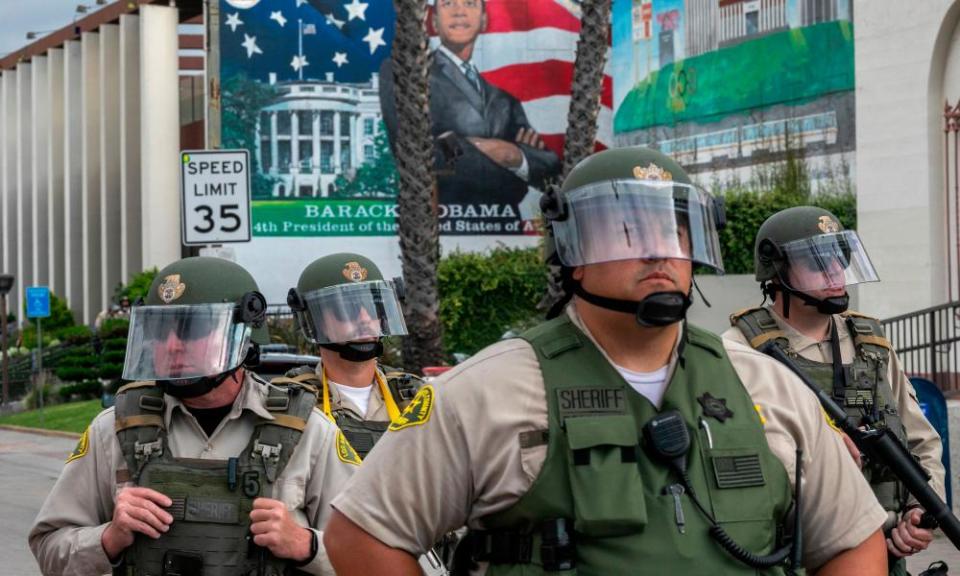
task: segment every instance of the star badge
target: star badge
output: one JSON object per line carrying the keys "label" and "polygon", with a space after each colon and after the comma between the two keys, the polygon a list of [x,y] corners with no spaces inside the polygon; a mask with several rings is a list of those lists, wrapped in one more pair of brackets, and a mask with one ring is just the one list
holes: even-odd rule
{"label": "star badge", "polygon": [[727,399],[713,397],[711,393],[707,392],[697,398],[698,403],[702,406],[704,416],[714,418],[723,424],[726,419],[734,417],[734,413],[726,406]]}

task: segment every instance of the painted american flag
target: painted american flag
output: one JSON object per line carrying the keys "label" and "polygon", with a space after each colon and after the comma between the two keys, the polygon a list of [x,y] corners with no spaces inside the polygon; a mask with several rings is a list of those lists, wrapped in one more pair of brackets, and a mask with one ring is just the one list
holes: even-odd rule
{"label": "painted american flag", "polygon": [[[486,32],[480,36],[473,60],[486,80],[513,95],[522,102],[530,124],[538,131],[548,147],[562,157],[576,46],[580,29],[580,9],[578,0],[486,0],[487,24]],[[608,66],[604,74],[597,140],[598,150],[612,145],[612,79]],[[431,26],[434,46],[438,43]]]}

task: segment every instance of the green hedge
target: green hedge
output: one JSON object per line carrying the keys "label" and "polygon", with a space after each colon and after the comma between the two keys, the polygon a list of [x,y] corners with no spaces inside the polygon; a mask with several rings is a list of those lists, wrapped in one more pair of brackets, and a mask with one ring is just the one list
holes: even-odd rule
{"label": "green hedge", "polygon": [[721,250],[726,274],[745,274],[754,272],[753,252],[756,233],[763,221],[775,213],[786,208],[806,204],[819,206],[833,212],[846,228],[856,229],[856,196],[850,193],[827,194],[811,196],[806,194],[782,192],[778,190],[763,193],[747,190],[732,190],[725,193],[727,225],[720,233]]}
{"label": "green hedge", "polygon": [[487,254],[465,253],[455,252],[443,258],[439,264],[438,275],[440,298],[440,314],[444,332],[444,344],[447,353],[460,352],[471,354],[499,339],[504,332],[534,323],[542,315],[535,309],[546,288],[546,278],[540,248],[523,249],[499,248]]}

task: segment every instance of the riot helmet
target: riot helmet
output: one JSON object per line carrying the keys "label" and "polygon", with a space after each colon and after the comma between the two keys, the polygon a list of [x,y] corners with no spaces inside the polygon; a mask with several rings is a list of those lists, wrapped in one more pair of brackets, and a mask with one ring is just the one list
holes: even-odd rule
{"label": "riot helmet", "polygon": [[682,320],[691,302],[690,293],[662,292],[651,294],[641,302],[612,299],[590,293],[572,279],[571,272],[575,267],[597,263],[637,259],[681,259],[723,273],[723,267],[719,244],[718,229],[724,225],[723,204],[693,183],[686,172],[672,159],[658,151],[640,147],[629,147],[603,151],[589,156],[573,168],[558,192],[545,194],[541,207],[551,226],[556,256],[564,269],[564,282],[570,285],[570,290],[587,301],[609,309],[636,314],[639,324],[647,326],[662,326]]}
{"label": "riot helmet", "polygon": [[129,380],[155,380],[169,394],[180,397],[195,397],[206,393],[218,386],[241,365],[255,363],[259,344],[267,344],[269,340],[265,325],[266,302],[250,273],[237,264],[220,258],[192,257],[180,260],[164,268],[156,275],[143,304],[132,307],[123,378]]}
{"label": "riot helmet", "polygon": [[405,335],[407,331],[400,305],[402,297],[402,283],[399,278],[386,282],[377,266],[370,260],[358,254],[339,253],[323,257],[311,263],[302,273],[295,288],[290,288],[287,301],[297,318],[302,333],[307,340],[322,347],[339,353],[346,361],[366,362],[383,354],[382,338],[388,336]]}
{"label": "riot helmet", "polygon": [[846,287],[862,283],[878,281],[878,276],[856,232],[852,230],[845,230],[837,217],[827,210],[812,206],[799,206],[783,210],[771,216],[761,226],[756,236],[754,254],[756,280],[760,282],[764,294],[776,300],[777,293],[782,293],[784,316],[789,317],[790,297],[794,296],[825,314],[833,314],[845,311],[850,303]]}

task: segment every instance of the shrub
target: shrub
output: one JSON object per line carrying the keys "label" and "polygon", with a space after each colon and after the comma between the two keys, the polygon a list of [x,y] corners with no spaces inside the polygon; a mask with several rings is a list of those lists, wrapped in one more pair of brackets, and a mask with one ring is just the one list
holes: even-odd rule
{"label": "shrub", "polygon": [[77,395],[86,398],[94,398],[99,396],[102,391],[102,384],[97,380],[84,380],[84,381],[72,384],[61,386],[57,392],[60,397],[63,401],[69,401],[73,395]]}
{"label": "shrub", "polygon": [[447,353],[459,352],[473,353],[500,338],[507,330],[529,324],[541,316],[536,307],[546,288],[546,271],[539,248],[517,249],[504,247],[495,249],[488,254],[466,253],[455,252],[443,258],[438,266],[438,277],[440,297],[440,314],[444,332],[444,343]]}
{"label": "shrub", "polygon": [[57,333],[58,338],[70,345],[87,344],[91,339],[93,334],[90,328],[84,325],[81,325],[60,329]]}
{"label": "shrub", "polygon": [[103,339],[121,338],[125,341],[128,333],[129,325],[129,320],[126,318],[108,318],[103,321],[98,331],[99,337]]}

